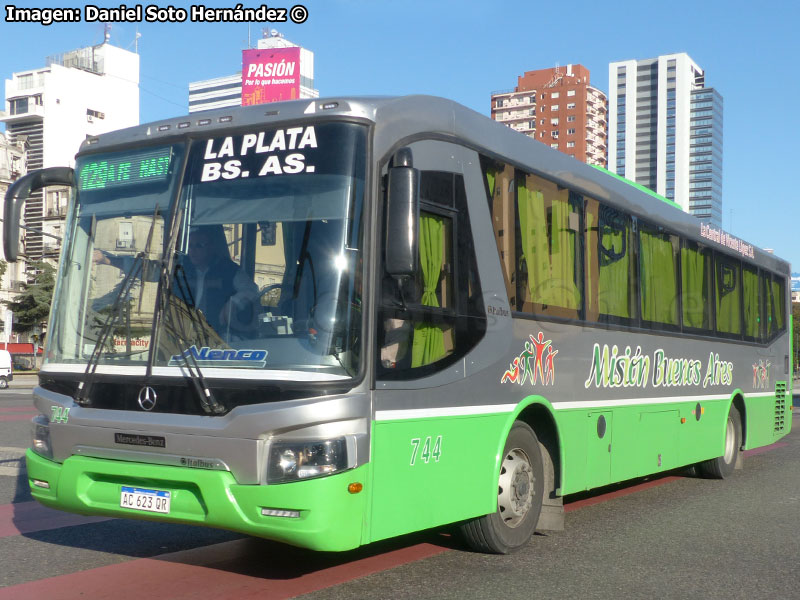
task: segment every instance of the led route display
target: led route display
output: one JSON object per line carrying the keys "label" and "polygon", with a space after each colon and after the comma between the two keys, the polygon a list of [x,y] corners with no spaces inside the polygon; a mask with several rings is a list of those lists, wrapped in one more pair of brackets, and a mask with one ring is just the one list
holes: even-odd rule
{"label": "led route display", "polygon": [[78,178],[78,190],[85,191],[114,188],[127,185],[156,182],[166,180],[168,176],[172,155],[171,147],[115,154],[111,156],[105,156],[85,163],[81,168]]}

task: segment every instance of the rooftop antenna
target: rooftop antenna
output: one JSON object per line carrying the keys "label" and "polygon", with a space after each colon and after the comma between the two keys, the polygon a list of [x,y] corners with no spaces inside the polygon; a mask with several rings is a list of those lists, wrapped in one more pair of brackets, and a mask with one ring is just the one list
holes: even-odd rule
{"label": "rooftop antenna", "polygon": [[141,37],[141,33],[139,32],[138,31],[138,27],[137,27],[135,35],[134,46],[136,55],[137,53],[138,55],[138,42]]}
{"label": "rooftop antenna", "polygon": [[108,44],[110,40],[111,34],[111,29],[112,25],[109,23],[105,23],[104,26],[104,44]]}

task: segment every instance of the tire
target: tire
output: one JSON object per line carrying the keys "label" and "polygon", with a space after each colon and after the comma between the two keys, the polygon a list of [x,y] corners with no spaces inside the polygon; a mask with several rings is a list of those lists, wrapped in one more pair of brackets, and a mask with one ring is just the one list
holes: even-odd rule
{"label": "tire", "polygon": [[541,511],[544,494],[544,471],[539,442],[533,430],[525,423],[517,420],[512,427],[505,444],[498,485],[498,507],[496,512],[468,521],[460,526],[462,535],[469,546],[478,552],[505,554],[515,551],[525,545],[533,534]]}
{"label": "tire", "polygon": [[7,389],[9,386],[7,378],[4,376],[0,376],[0,389]]}
{"label": "tire", "polygon": [[717,479],[724,479],[730,476],[734,471],[739,455],[742,442],[742,431],[741,416],[736,408],[732,407],[727,418],[724,453],[719,457],[698,463],[697,468],[699,474],[703,477]]}

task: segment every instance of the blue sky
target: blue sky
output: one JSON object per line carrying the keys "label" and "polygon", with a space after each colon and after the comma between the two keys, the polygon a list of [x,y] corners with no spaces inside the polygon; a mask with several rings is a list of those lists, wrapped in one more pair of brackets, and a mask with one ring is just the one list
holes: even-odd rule
{"label": "blue sky", "polygon": [[[315,52],[315,85],[323,95],[425,93],[448,97],[488,116],[491,92],[513,88],[522,72],[571,63],[587,66],[594,86],[608,92],[608,62],[686,51],[705,72],[707,85],[717,88],[724,98],[723,228],[792,262],[794,271],[800,270],[800,244],[797,224],[800,212],[796,182],[799,128],[794,109],[800,95],[800,80],[796,72],[800,51],[800,2],[765,0],[759,2],[678,0],[657,4],[639,1],[591,2],[576,0],[570,2],[414,0],[304,0],[310,16],[304,24],[251,24],[253,45],[263,27],[276,28],[289,39]],[[235,73],[241,68],[241,50],[247,46],[248,25],[186,23],[119,23],[112,26],[112,44],[131,49],[138,29],[141,61],[141,123],[188,113],[188,82]],[[4,80],[16,71],[42,67],[46,56],[102,42],[102,23],[38,25],[0,22],[0,75]],[[85,3],[13,2],[18,7],[66,6],[83,9]],[[207,7],[228,8],[237,4],[229,0],[209,0]],[[275,1],[268,6],[290,8],[296,3]],[[95,2],[100,7],[118,7],[122,2]],[[143,3],[168,6],[169,0]],[[170,2],[175,6],[188,7],[189,3]]]}

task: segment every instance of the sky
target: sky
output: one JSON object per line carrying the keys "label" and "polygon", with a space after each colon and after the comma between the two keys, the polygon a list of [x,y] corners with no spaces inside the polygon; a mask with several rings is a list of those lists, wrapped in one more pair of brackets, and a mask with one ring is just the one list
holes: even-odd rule
{"label": "sky", "polygon": [[[794,108],[800,98],[800,79],[796,71],[800,54],[800,4],[794,1],[678,0],[657,3],[638,0],[547,2],[496,0],[492,2],[441,0],[277,0],[268,7],[290,9],[301,1],[309,14],[305,23],[263,23],[112,23],[111,44],[132,50],[138,31],[140,62],[140,123],[188,114],[188,82],[237,73],[241,68],[241,51],[257,41],[263,28],[279,30],[287,39],[315,52],[315,85],[321,96],[430,94],[449,98],[488,116],[491,92],[512,89],[525,71],[580,63],[591,71],[591,84],[608,93],[608,63],[685,52],[705,71],[706,86],[716,88],[724,97],[723,229],[792,262],[794,271],[800,271],[800,199],[795,185],[800,129]],[[44,25],[5,22],[5,1],[0,27],[0,79],[10,78],[13,72],[43,67],[47,56],[103,42],[103,23],[87,22]],[[79,0],[57,3],[17,1],[13,5],[26,8],[67,7],[85,9]],[[191,3],[158,0],[142,4],[188,8]],[[210,0],[205,7],[231,8],[238,4],[229,0]],[[93,2],[99,7],[119,7],[122,2]],[[258,7],[262,2],[242,2],[243,6]]]}

